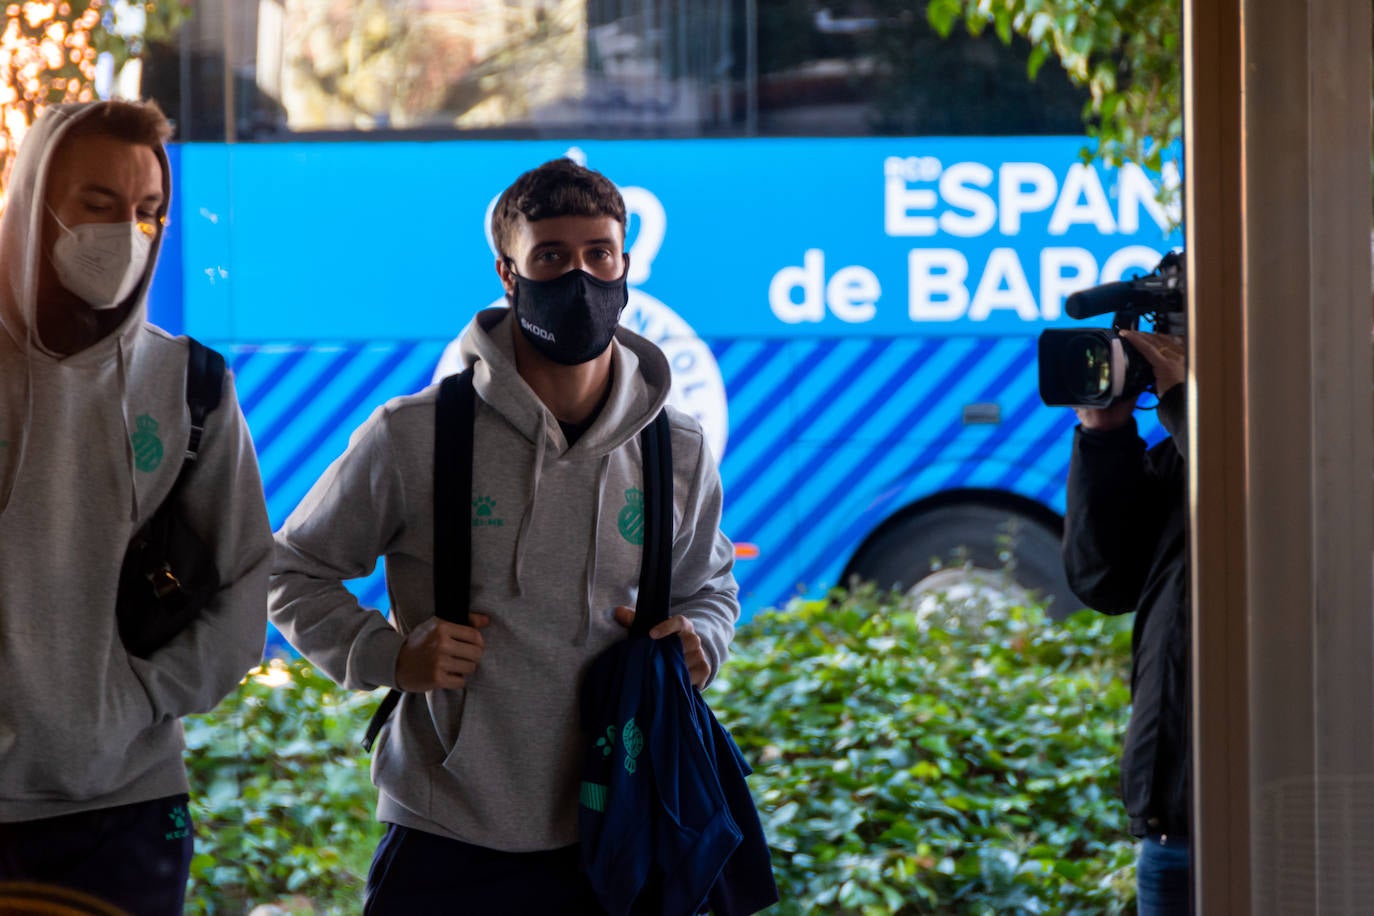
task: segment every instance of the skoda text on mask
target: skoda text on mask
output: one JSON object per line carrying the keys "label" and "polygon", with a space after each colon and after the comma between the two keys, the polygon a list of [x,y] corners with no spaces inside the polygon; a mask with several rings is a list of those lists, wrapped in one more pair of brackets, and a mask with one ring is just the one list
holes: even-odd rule
{"label": "skoda text on mask", "polygon": [[52,213],[62,233],[53,248],[52,261],[61,285],[97,310],[111,309],[121,304],[134,290],[142,278],[150,258],[152,246],[152,229],[137,222],[79,224],[73,227],[66,226]]}
{"label": "skoda text on mask", "polygon": [[557,342],[553,333],[545,329],[535,325],[525,318],[521,316],[520,323],[522,329],[540,338],[550,342]]}

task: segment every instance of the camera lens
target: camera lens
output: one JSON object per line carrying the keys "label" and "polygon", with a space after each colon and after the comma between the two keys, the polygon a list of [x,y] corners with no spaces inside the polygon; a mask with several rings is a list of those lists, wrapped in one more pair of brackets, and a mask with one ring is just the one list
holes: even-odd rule
{"label": "camera lens", "polygon": [[1084,399],[1096,399],[1108,393],[1112,387],[1110,350],[1106,341],[1099,335],[1082,334],[1073,338],[1064,350],[1070,358],[1064,362],[1065,382],[1070,392],[1076,397]]}

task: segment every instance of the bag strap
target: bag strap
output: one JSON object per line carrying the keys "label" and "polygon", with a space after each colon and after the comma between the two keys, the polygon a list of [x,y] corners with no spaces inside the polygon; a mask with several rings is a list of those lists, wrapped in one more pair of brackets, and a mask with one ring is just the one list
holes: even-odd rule
{"label": "bag strap", "polygon": [[188,336],[188,366],[185,396],[191,418],[191,430],[184,461],[189,465],[197,460],[207,417],[220,404],[226,365],[224,358],[221,354]]}
{"label": "bag strap", "polygon": [[[447,377],[441,382],[435,412],[435,436],[433,474],[433,508],[434,548],[432,562],[435,613],[441,620],[468,625],[471,576],[471,486],[473,458],[473,431],[476,398],[472,368],[461,373]],[[370,721],[362,742],[363,748],[370,752],[381,729],[398,704],[403,692],[393,688],[387,693]]]}
{"label": "bag strap", "polygon": [[473,451],[473,432],[475,417],[475,391],[471,368],[444,379],[441,384],[437,406],[433,491],[434,495],[434,596],[436,616],[446,621],[468,626],[471,577],[471,519]]}
{"label": "bag strap", "polygon": [[653,627],[668,618],[670,601],[673,519],[673,473],[670,424],[665,411],[660,411],[653,422],[641,431],[642,471],[644,490],[644,538],[635,621],[631,628],[631,636],[646,636]]}

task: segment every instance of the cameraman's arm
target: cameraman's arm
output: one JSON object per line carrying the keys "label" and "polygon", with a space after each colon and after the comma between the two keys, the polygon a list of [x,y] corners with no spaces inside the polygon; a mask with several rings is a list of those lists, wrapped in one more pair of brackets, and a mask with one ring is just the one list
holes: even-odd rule
{"label": "cameraman's arm", "polygon": [[1068,582],[1076,595],[1087,605],[1105,613],[1126,613],[1134,610],[1153,554],[1156,520],[1152,505],[1158,502],[1147,466],[1144,441],[1138,437],[1129,401],[1100,411],[1080,410],[1081,426],[1075,431],[1068,485],[1063,555]]}
{"label": "cameraman's arm", "polygon": [[1124,330],[1120,334],[1144,356],[1151,366],[1159,399],[1158,410],[1159,419],[1170,435],[1180,455],[1186,459],[1188,450],[1185,386],[1186,376],[1186,348],[1182,337]]}
{"label": "cameraman's arm", "polygon": [[1186,419],[1186,387],[1180,384],[1168,390],[1160,397],[1157,409],[1159,420],[1169,434],[1180,456],[1186,460],[1188,452],[1188,429]]}

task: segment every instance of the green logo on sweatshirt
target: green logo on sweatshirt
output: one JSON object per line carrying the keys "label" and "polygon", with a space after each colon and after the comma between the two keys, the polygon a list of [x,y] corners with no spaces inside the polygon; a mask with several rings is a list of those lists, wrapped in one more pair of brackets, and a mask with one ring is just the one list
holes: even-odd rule
{"label": "green logo on sweatshirt", "polygon": [[613,726],[607,726],[605,736],[597,739],[596,746],[600,751],[603,757],[608,757],[612,754],[615,743],[615,730]]}
{"label": "green logo on sweatshirt", "polygon": [[637,759],[643,749],[645,741],[643,734],[632,717],[626,724],[622,732],[622,742],[625,752],[624,766],[627,772],[633,775],[637,768]]}
{"label": "green logo on sweatshirt", "polygon": [[174,806],[168,814],[174,828],[165,835],[165,839],[169,841],[184,839],[190,832],[189,824],[190,820],[189,811],[185,805],[179,804]]}
{"label": "green logo on sweatshirt", "polygon": [[618,528],[625,540],[631,544],[642,547],[644,540],[644,502],[642,490],[636,489],[625,490],[626,504],[620,511],[617,518]]}
{"label": "green logo on sweatshirt", "polygon": [[488,527],[504,527],[504,519],[495,515],[495,499],[488,496],[479,496],[472,501],[475,512],[472,522],[473,528]]}
{"label": "green logo on sweatshirt", "polygon": [[164,451],[162,443],[156,433],[159,423],[149,415],[145,414],[136,418],[137,431],[132,434],[131,441],[134,450],[135,466],[139,471],[150,472],[156,469],[161,463]]}

